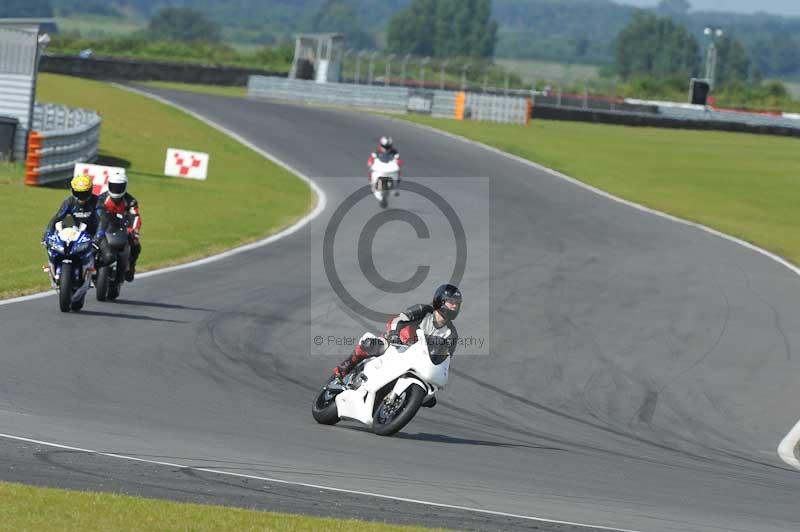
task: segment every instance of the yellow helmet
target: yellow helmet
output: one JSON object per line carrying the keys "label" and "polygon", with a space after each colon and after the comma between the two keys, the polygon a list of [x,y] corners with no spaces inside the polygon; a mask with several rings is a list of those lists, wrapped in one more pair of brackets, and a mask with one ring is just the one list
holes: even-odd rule
{"label": "yellow helmet", "polygon": [[77,199],[81,201],[87,200],[92,194],[93,183],[92,178],[86,175],[80,175],[73,178],[70,183],[72,194]]}

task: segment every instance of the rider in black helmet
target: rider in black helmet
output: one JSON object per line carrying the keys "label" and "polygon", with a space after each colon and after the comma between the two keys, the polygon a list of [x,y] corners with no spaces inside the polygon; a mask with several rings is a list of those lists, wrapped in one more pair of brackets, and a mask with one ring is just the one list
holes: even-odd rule
{"label": "rider in black helmet", "polygon": [[334,375],[341,380],[362,360],[370,357],[382,355],[391,343],[410,345],[417,341],[416,330],[422,328],[427,337],[437,337],[447,342],[450,356],[454,354],[458,336],[453,321],[459,314],[462,302],[462,295],[458,287],[451,284],[443,284],[436,289],[431,304],[418,304],[410,307],[387,323],[386,331],[381,338],[368,332],[363,335],[350,356],[334,369]]}

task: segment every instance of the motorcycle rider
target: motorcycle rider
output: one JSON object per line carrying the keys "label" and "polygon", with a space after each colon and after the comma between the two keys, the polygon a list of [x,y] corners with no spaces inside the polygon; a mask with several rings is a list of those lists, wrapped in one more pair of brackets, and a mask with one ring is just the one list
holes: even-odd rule
{"label": "motorcycle rider", "polygon": [[[399,153],[395,147],[392,137],[382,136],[379,140],[378,146],[376,151],[371,153],[367,162],[369,184],[372,184],[372,168],[375,161],[385,154],[388,155],[395,160],[400,168],[402,168],[403,162],[399,155]],[[395,186],[395,196],[399,196],[399,190],[400,176],[398,175]]]}
{"label": "motorcycle rider", "polygon": [[454,354],[458,338],[456,329],[452,322],[458,316],[462,302],[462,295],[460,290],[452,284],[443,284],[437,288],[431,304],[418,304],[410,307],[387,323],[386,332],[380,337],[368,332],[361,337],[352,354],[334,369],[334,375],[340,382],[361,361],[368,358],[382,355],[391,344],[411,345],[417,341],[417,329],[421,327],[427,336],[446,340],[450,357]]}
{"label": "motorcycle rider", "polygon": [[86,224],[87,230],[93,237],[93,241],[98,238],[99,222],[97,207],[97,197],[92,192],[93,185],[91,177],[84,175],[80,175],[73,178],[70,183],[71,195],[63,201],[58,211],[51,219],[46,227],[42,237],[42,244],[44,244],[48,235],[54,231],[57,223],[63,221],[67,216],[71,216],[78,224],[82,223]]}
{"label": "motorcycle rider", "polygon": [[[101,217],[101,228],[104,229],[109,216],[120,214],[127,217],[130,223],[128,230],[128,235],[131,251],[128,268],[125,274],[125,280],[131,283],[134,279],[136,263],[141,251],[139,232],[142,225],[138,201],[127,191],[128,177],[123,171],[117,170],[110,175],[108,181],[108,190],[100,195],[97,200],[98,212]],[[100,243],[100,251],[105,257],[110,254],[106,243],[103,239]]]}

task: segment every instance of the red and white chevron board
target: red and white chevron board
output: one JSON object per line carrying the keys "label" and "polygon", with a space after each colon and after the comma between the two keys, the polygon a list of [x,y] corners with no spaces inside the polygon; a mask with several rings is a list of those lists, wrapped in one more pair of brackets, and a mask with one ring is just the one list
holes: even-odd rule
{"label": "red and white chevron board", "polygon": [[169,148],[167,151],[164,171],[165,175],[186,178],[204,180],[207,178],[207,173],[210,154],[179,149]]}
{"label": "red and white chevron board", "polygon": [[125,169],[121,167],[116,167],[99,165],[83,163],[79,163],[74,166],[73,178],[82,175],[86,175],[92,178],[93,184],[93,194],[99,195],[106,191],[108,178],[112,171],[120,171],[125,174]]}

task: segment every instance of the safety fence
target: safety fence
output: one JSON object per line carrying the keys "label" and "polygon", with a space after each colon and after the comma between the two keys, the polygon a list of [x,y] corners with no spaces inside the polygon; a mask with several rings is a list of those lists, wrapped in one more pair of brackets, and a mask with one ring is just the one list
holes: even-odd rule
{"label": "safety fence", "polygon": [[707,106],[676,102],[656,101],[634,99],[604,98],[548,92],[544,94],[538,93],[534,96],[532,118],[557,120],[576,121],[685,129],[715,130],[787,136],[800,136],[800,120],[788,113],[770,113],[716,108]]}
{"label": "safety fence", "polygon": [[143,81],[148,80],[206,84],[229,86],[245,86],[248,76],[256,74],[274,76],[285,76],[286,74],[261,69],[231,66],[221,66],[108,57],[96,57],[84,58],[72,55],[47,54],[41,57],[40,70],[45,72],[105,80],[128,80]]}
{"label": "safety fence", "polygon": [[319,83],[312,81],[262,76],[251,76],[248,82],[248,97],[256,99],[275,99],[284,101],[365,108],[391,112],[428,114],[433,116],[517,124],[526,124],[530,116],[530,100],[525,97],[467,93],[458,91],[434,90],[419,88],[341,83]]}
{"label": "safety fence", "polygon": [[29,135],[26,163],[25,185],[40,185],[65,180],[72,176],[75,163],[95,161],[98,152],[101,118],[95,111],[84,109],[77,109],[55,104],[43,104],[37,103],[34,108],[32,130]]}
{"label": "safety fence", "polygon": [[665,117],[682,120],[720,122],[743,124],[752,127],[774,127],[796,129],[800,132],[800,120],[785,115],[734,111],[701,106],[688,106],[658,105],[658,113]]}

